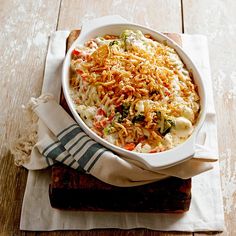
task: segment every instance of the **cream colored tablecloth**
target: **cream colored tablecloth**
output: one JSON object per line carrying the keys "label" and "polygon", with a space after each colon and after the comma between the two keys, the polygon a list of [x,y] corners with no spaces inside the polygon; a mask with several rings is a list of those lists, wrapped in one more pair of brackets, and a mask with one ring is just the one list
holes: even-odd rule
{"label": "cream colored tablecloth", "polygon": [[[52,209],[49,202],[48,193],[48,188],[50,181],[50,170],[30,171],[29,172],[23,204],[21,217],[20,228],[23,230],[53,230],[107,228],[120,228],[124,229],[137,228],[146,228],[158,230],[195,231],[213,230],[218,231],[223,230],[224,224],[224,217],[220,183],[219,166],[218,162],[216,162],[213,169],[193,178],[192,201],[190,211],[185,214],[180,215],[176,214],[135,213],[90,212],[66,211]],[[207,119],[215,120],[215,115],[209,66],[207,41],[205,37],[200,35],[182,35],[182,47],[188,52],[199,68],[205,81],[211,105],[209,106]],[[45,73],[60,76],[60,72],[65,50],[65,41],[69,32],[65,31],[60,31],[53,34],[51,37],[47,59]],[[60,79],[57,78],[57,84],[49,80],[44,81],[43,90],[44,91],[60,91]],[[216,123],[210,128],[213,135],[213,139],[205,137],[210,146],[218,153],[217,144]],[[58,92],[55,92],[54,96],[58,98]],[[51,86],[54,88],[50,90]]]}

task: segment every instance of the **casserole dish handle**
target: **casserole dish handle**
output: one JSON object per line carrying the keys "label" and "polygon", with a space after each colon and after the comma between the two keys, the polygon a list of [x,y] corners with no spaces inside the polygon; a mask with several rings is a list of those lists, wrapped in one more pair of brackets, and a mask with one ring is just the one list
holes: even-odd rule
{"label": "casserole dish handle", "polygon": [[[175,165],[185,161],[189,159],[194,158],[193,157],[195,153],[195,135],[197,134],[193,134],[190,138],[183,143],[176,147],[170,150],[156,154],[151,155],[149,154],[140,154],[136,155],[136,159],[138,155],[139,161],[141,161],[142,162],[151,169],[155,171],[158,170],[167,168]],[[159,163],[158,164],[158,165],[155,164]]]}

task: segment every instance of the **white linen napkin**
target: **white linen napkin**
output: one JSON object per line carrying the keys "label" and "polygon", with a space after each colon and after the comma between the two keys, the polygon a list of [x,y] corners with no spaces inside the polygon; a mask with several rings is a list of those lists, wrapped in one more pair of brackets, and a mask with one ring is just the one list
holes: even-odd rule
{"label": "white linen napkin", "polygon": [[[48,185],[50,181],[50,176],[48,171],[30,171],[28,177],[22,210],[20,228],[23,230],[41,230],[74,229],[111,228],[120,228],[127,229],[139,227],[160,230],[171,230],[192,231],[213,230],[220,231],[223,229],[224,221],[218,162],[210,164],[215,168],[194,178],[193,179],[192,202],[190,211],[183,215],[144,213],[111,213],[61,211],[51,208],[49,203],[48,194]],[[46,162],[40,151],[45,150],[45,143],[49,144],[48,141],[55,141],[56,134],[60,138],[58,126],[47,122],[51,119],[43,118],[43,114],[50,109],[58,109],[59,113],[63,112],[56,102],[48,98],[40,103],[37,99],[33,110],[45,121],[40,121],[39,126],[39,141],[33,150],[30,162],[24,165],[27,169],[37,169],[44,168],[53,163],[53,158],[48,159],[49,163]],[[113,154],[115,162],[122,163],[120,167],[134,170],[137,168],[142,177],[127,175],[125,179],[121,179],[116,182],[115,178],[119,178],[122,176],[116,172],[112,178],[106,173],[101,176],[99,161],[104,160],[100,157],[91,169],[90,173],[106,182],[122,186],[133,185],[152,181],[159,178],[159,175],[167,175],[180,176],[180,169],[176,167],[166,169],[163,173],[150,173],[137,163],[132,163],[117,156],[108,151],[109,155],[103,158],[107,161]],[[65,47],[65,41],[69,32],[65,31],[60,31],[53,34],[50,41],[49,49],[46,63],[45,80],[42,93],[51,92],[57,100],[60,89],[59,79],[60,73],[60,68],[64,57]],[[209,95],[212,96],[212,92],[209,67],[207,41],[205,37],[201,36],[190,36],[182,35],[183,43],[183,48],[190,54],[199,67],[206,81],[208,87]],[[204,137],[199,145],[205,146],[205,151],[200,152],[198,158],[212,156],[218,158],[215,113],[212,98],[208,100],[212,103],[208,111],[206,122],[199,136]],[[75,125],[66,114],[66,125]],[[46,125],[52,130],[46,134],[47,129]],[[193,175],[186,172],[183,177]],[[55,86],[46,86],[54,84],[55,78],[57,81]],[[206,163],[205,161],[201,162],[192,160],[197,163]],[[55,113],[49,112],[49,117]],[[108,174],[112,174],[116,167]],[[203,170],[210,169],[209,165],[208,167]],[[98,171],[95,167],[98,166]]]}

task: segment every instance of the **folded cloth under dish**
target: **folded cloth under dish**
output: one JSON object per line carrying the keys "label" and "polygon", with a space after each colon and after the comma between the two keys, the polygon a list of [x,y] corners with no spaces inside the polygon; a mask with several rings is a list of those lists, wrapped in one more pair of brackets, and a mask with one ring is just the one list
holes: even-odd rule
{"label": "folded cloth under dish", "polygon": [[[140,213],[108,212],[96,212],[64,211],[51,208],[48,195],[48,189],[51,179],[51,175],[50,170],[32,171],[34,169],[41,169],[47,167],[46,159],[39,153],[36,147],[32,153],[31,160],[23,166],[30,169],[27,181],[21,215],[20,229],[23,230],[84,230],[98,228],[119,228],[123,229],[142,228],[146,228],[155,230],[174,231],[221,231],[224,227],[224,218],[219,169],[219,162],[212,162],[213,169],[192,178],[192,199],[189,211],[181,216],[174,214]],[[213,153],[207,152],[206,157],[218,157],[217,141],[215,115],[210,109],[214,110],[208,54],[207,38],[201,35],[181,35],[182,44],[187,53],[191,56],[198,66],[204,78],[208,94],[208,102],[209,102],[207,119],[199,135],[200,139],[206,141],[204,146],[214,151]],[[53,94],[54,98],[59,101],[61,89],[60,79],[62,62],[64,58],[66,45],[65,43],[70,31],[59,31],[52,34],[49,45],[43,86],[43,93],[49,92]],[[42,141],[49,129],[39,120],[38,135]],[[52,136],[51,132],[49,132],[48,136]]]}

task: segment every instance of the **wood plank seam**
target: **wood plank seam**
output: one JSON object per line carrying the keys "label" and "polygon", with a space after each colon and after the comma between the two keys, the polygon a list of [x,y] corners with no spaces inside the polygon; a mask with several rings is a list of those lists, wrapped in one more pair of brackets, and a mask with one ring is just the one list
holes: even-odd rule
{"label": "wood plank seam", "polygon": [[60,16],[62,4],[62,0],[60,0],[58,12],[57,18],[56,29],[57,31],[58,29],[58,28]]}
{"label": "wood plank seam", "polygon": [[184,27],[184,13],[183,0],[180,0],[181,8],[181,22],[182,28],[182,32],[183,34],[185,30]]}

